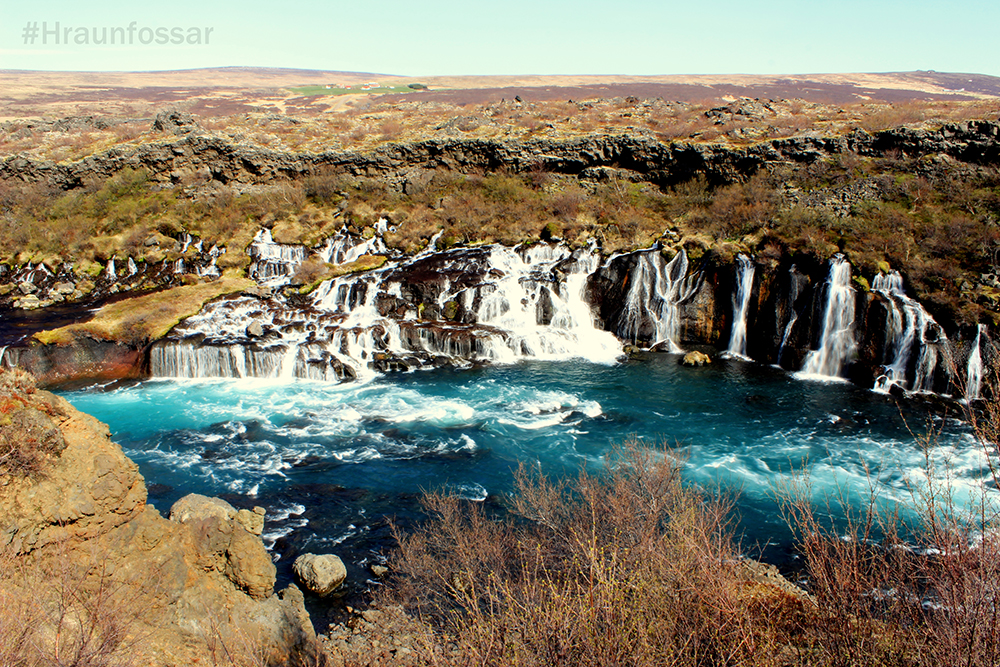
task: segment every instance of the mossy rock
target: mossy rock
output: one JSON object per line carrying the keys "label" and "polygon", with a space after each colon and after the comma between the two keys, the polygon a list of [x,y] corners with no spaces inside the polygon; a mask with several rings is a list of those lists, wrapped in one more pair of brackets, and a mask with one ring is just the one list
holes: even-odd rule
{"label": "mossy rock", "polygon": [[853,276],[852,280],[857,287],[864,292],[870,292],[870,285],[867,279],[863,276],[857,275],[858,276]]}

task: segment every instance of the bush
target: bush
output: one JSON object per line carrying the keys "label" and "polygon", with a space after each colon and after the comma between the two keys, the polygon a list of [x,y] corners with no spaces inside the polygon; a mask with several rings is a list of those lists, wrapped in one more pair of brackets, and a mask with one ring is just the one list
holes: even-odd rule
{"label": "bush", "polygon": [[461,665],[683,665],[716,664],[775,665],[779,630],[798,605],[793,599],[774,591],[765,592],[751,584],[731,537],[729,519],[732,499],[719,495],[708,498],[681,485],[680,466],[666,454],[645,449],[633,440],[614,455],[612,464],[598,476],[583,470],[571,486],[522,467],[516,475],[516,491],[508,506],[510,518],[491,516],[481,506],[441,493],[429,494],[424,501],[431,520],[413,535],[399,535],[400,547],[392,565],[399,576],[394,597],[457,641]]}
{"label": "bush", "polygon": [[0,478],[7,476],[36,476],[45,458],[59,455],[66,446],[61,433],[50,417],[62,413],[54,403],[41,399],[36,395],[34,378],[20,369],[0,370]]}

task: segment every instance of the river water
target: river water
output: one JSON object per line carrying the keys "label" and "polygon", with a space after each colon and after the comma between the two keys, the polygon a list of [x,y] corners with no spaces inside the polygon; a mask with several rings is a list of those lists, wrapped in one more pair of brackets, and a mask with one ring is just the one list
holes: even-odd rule
{"label": "river water", "polygon": [[514,364],[390,374],[344,384],[297,380],[151,380],[111,389],[98,387],[63,394],[73,405],[109,424],[114,438],[140,467],[150,489],[150,501],[165,513],[176,499],[190,492],[221,496],[239,507],[266,507],[265,541],[273,551],[281,581],[289,580],[291,560],[303,551],[337,553],[346,561],[354,586],[364,586],[368,567],[392,548],[388,517],[407,527],[419,517],[418,500],[422,490],[441,489],[494,505],[511,486],[513,469],[523,462],[554,475],[574,474],[582,465],[599,472],[611,447],[633,436],[646,445],[668,445],[683,459],[688,482],[708,487],[719,484],[739,492],[739,529],[747,555],[786,564],[794,556],[791,539],[774,499],[776,489],[797,474],[808,474],[816,501],[839,494],[860,505],[874,480],[885,503],[906,502],[924,479],[925,455],[911,429],[922,431],[929,425],[941,431],[931,460],[950,471],[958,495],[974,492],[987,477],[982,452],[958,421],[933,415],[915,403],[901,408],[889,397],[842,382],[804,380],[767,365],[726,359],[702,368],[684,368],[675,354],[645,354],[611,366],[580,361],[524,361]]}

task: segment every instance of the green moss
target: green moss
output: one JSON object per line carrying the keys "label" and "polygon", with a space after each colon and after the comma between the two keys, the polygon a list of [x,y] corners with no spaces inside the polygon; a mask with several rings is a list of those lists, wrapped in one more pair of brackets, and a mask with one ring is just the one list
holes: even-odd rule
{"label": "green moss", "polygon": [[866,292],[870,292],[870,286],[868,280],[863,276],[857,275],[852,278],[854,283],[861,291]]}

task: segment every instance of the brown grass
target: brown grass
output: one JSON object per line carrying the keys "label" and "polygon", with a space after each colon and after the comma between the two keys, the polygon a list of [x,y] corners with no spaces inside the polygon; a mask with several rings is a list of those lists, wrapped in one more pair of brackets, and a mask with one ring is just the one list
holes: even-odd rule
{"label": "brown grass", "polygon": [[68,345],[79,334],[101,339],[122,341],[134,344],[142,344],[162,337],[181,320],[199,312],[205,303],[217,297],[246,289],[254,285],[254,281],[239,277],[225,276],[215,281],[171,288],[164,291],[122,300],[102,307],[92,320],[38,333],[33,337],[41,344]]}
{"label": "brown grass", "polygon": [[61,415],[61,410],[50,401],[42,400],[36,392],[34,377],[20,369],[0,370],[0,485],[6,484],[10,477],[37,477],[46,459],[59,455],[65,447],[63,436],[51,418]]}
{"label": "brown grass", "polygon": [[400,536],[400,551],[392,565],[400,577],[395,594],[411,611],[432,622],[458,646],[457,665],[777,665],[783,623],[798,613],[799,603],[774,589],[763,589],[751,583],[735,549],[729,528],[730,499],[720,496],[709,498],[681,486],[680,467],[667,456],[630,442],[598,476],[582,471],[572,484],[556,482],[522,467],[517,476],[517,490],[509,506],[511,519],[492,518],[480,506],[439,493],[426,496],[429,525],[412,535]]}

